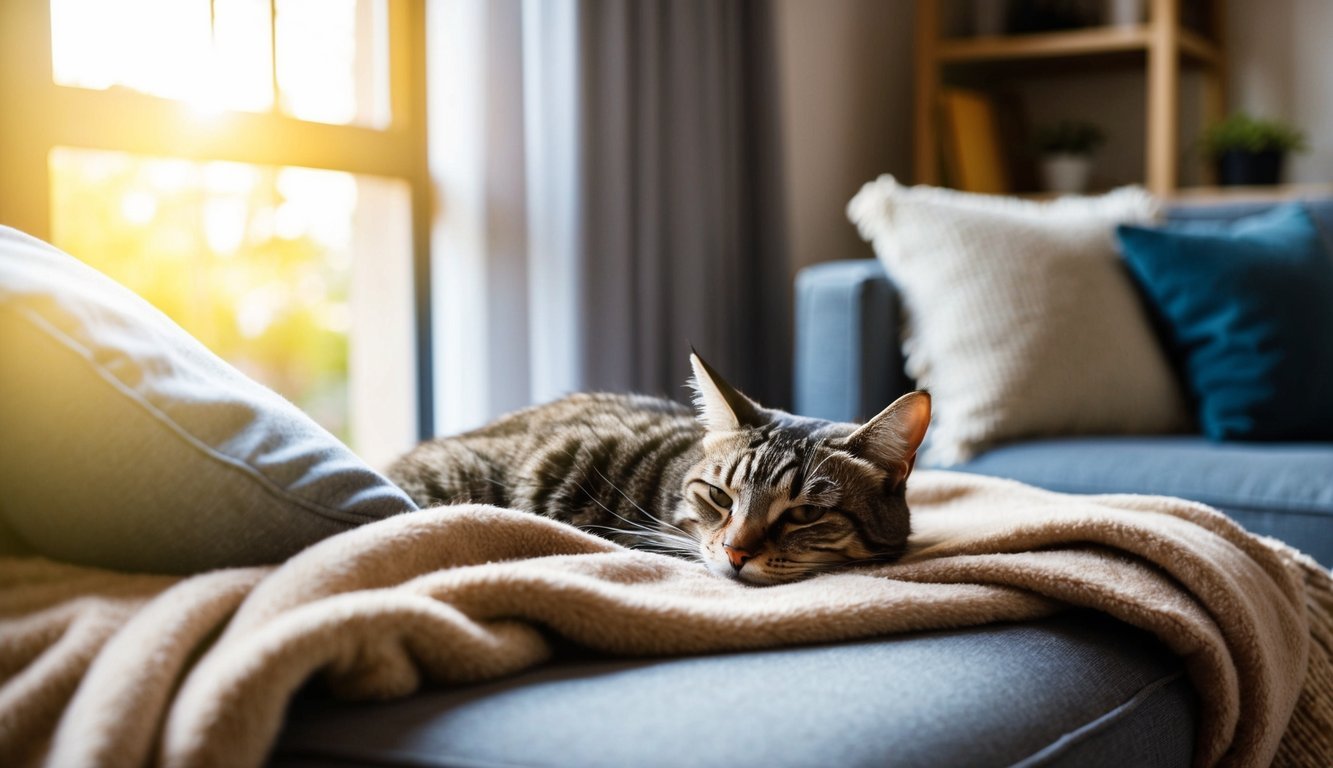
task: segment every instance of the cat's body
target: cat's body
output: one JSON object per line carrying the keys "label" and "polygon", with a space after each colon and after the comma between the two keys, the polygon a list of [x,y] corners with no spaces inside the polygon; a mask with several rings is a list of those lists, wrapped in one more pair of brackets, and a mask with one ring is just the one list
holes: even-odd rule
{"label": "cat's body", "polygon": [[635,395],[581,394],[515,412],[473,432],[423,443],[392,466],[388,475],[422,507],[448,503],[489,503],[537,513],[578,526],[626,545],[699,559],[716,573],[759,584],[791,581],[850,562],[893,559],[902,553],[910,527],[904,494],[905,482],[929,417],[929,399],[923,392],[907,395],[863,427],[796,416],[760,407],[734,390],[696,357],[694,361],[699,414],[671,401]]}
{"label": "cat's body", "polygon": [[672,508],[678,502],[685,473],[701,457],[704,429],[687,407],[671,401],[641,396],[598,393],[571,395],[561,400],[520,410],[471,432],[422,444],[390,468],[390,477],[421,506],[467,502],[492,504],[538,513],[603,535],[627,546],[649,547],[642,531],[659,529],[661,524],[647,517]]}

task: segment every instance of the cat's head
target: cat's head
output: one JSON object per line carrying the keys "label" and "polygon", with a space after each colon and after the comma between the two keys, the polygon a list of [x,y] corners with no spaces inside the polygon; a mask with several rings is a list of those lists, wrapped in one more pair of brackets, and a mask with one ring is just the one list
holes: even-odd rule
{"label": "cat's head", "polygon": [[904,487],[930,419],[930,397],[925,391],[906,394],[862,426],[801,417],[762,407],[729,385],[697,355],[692,355],[696,411],[706,429],[702,459],[685,474],[682,499],[673,522],[697,540],[701,557],[711,572],[755,584],[773,584],[793,581],[854,562],[894,560],[902,554],[911,529]]}

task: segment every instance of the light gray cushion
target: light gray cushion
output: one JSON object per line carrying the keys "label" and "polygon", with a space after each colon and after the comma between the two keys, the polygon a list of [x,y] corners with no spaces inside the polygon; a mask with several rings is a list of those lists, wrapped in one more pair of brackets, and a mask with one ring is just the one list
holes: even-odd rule
{"label": "light gray cushion", "polygon": [[501,682],[453,690],[432,690],[394,702],[349,704],[307,695],[293,706],[271,763],[282,767],[349,765],[400,766],[689,766],[729,768],[804,766],[989,766],[994,765],[1187,766],[1192,756],[1195,724],[1194,698],[1180,662],[1150,636],[1097,614],[1079,611],[1036,622],[907,635],[854,643],[689,658],[649,660],[583,660],[543,668]]}
{"label": "light gray cushion", "polygon": [[1252,532],[1282,539],[1329,567],[1333,562],[1333,443],[1213,443],[1199,436],[1129,437],[1073,438],[1023,442],[997,448],[956,469],[1013,479],[1053,490],[1071,493],[1133,493],[1176,496],[1215,506]]}
{"label": "light gray cushion", "polygon": [[364,522],[416,508],[409,498],[291,404],[222,361],[145,301],[73,257],[12,229],[0,227],[0,437],[0,551],[30,551],[73,562],[129,570],[191,572],[222,566],[277,562],[315,541]]}

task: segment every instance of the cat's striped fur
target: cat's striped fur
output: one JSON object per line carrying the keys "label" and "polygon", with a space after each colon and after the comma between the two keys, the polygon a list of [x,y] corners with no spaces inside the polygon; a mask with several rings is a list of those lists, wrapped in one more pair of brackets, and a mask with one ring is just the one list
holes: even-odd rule
{"label": "cat's striped fur", "polygon": [[728,385],[695,355],[696,413],[671,401],[635,395],[580,394],[512,413],[476,431],[424,443],[392,465],[388,474],[421,506],[466,502],[489,503],[534,512],[575,525],[627,545],[700,560],[716,573],[756,584],[787,582],[853,562],[893,560],[902,553],[910,528],[904,486],[929,419],[929,397],[921,392],[906,395],[863,426],[805,418],[759,406]]}

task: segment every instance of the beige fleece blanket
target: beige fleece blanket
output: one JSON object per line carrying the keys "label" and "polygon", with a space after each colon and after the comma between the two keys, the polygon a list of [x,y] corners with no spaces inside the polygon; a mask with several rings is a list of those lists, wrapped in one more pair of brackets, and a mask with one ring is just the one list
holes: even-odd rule
{"label": "beige fleece blanket", "polygon": [[942,472],[918,472],[910,490],[915,532],[909,556],[897,564],[829,574],[797,584],[756,589],[718,578],[685,561],[630,550],[535,515],[482,506],[444,507],[385,520],[330,538],[277,567],[217,571],[185,579],[112,573],[36,559],[0,559],[0,765],[258,766],[272,745],[291,695],[312,675],[322,675],[337,693],[357,699],[406,696],[425,683],[458,684],[516,673],[551,657],[548,630],[608,654],[687,654],[830,641],[1038,617],[1071,605],[1095,608],[1154,633],[1183,658],[1201,701],[1198,765],[1333,765],[1333,595],[1328,572],[1280,543],[1254,538],[1203,505],[1148,496],[1061,496],[1006,481]]}

